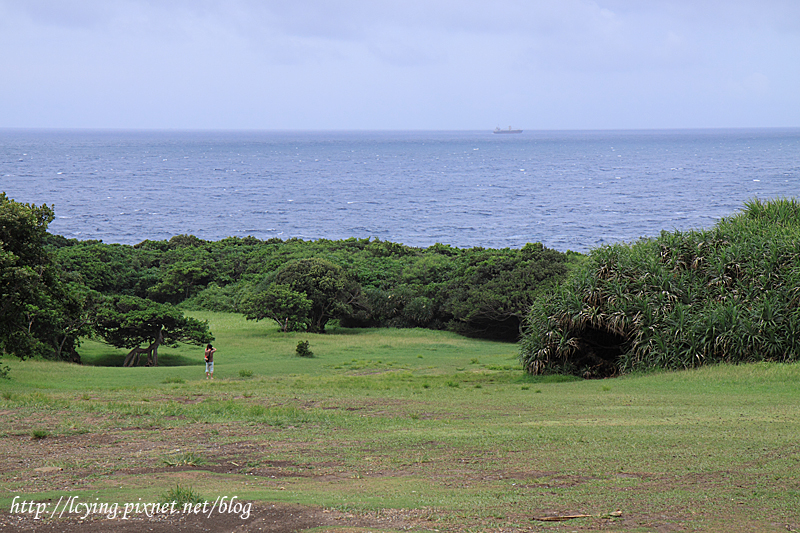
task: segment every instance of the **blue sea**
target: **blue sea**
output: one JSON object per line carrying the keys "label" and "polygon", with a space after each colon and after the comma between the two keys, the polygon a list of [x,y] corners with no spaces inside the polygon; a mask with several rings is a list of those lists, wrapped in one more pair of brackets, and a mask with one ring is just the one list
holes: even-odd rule
{"label": "blue sea", "polygon": [[628,242],[667,231],[706,228],[741,209],[746,200],[800,195],[800,129],[738,129],[728,130],[608,131],[528,131],[515,135],[496,135],[490,131],[426,132],[221,132],[0,130],[0,190],[19,202],[54,205],[56,216],[49,231],[71,238],[130,244],[188,233],[209,240],[243,236],[313,239],[374,238],[425,247],[438,242],[460,247],[520,247],[534,241],[559,250],[586,251],[611,242]]}

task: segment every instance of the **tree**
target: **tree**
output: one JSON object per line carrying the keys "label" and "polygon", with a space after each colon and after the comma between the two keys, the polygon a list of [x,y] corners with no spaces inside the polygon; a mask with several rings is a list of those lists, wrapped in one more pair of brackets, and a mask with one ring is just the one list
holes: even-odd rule
{"label": "tree", "polygon": [[45,205],[38,207],[32,204],[18,203],[0,192],[0,351],[14,355],[22,359],[34,356],[78,360],[75,350],[81,333],[80,316],[82,308],[79,301],[60,277],[60,272],[45,247],[48,225],[54,218],[53,208]]}
{"label": "tree", "polygon": [[176,304],[191,297],[215,278],[214,258],[206,248],[206,242],[193,236],[187,235],[180,235],[172,238],[167,244],[167,249],[161,254],[160,265],[159,281],[147,290],[147,297],[156,301]]}
{"label": "tree", "polygon": [[298,293],[284,285],[272,284],[267,289],[251,295],[240,304],[247,320],[260,320],[266,318],[271,318],[277,323],[283,332],[306,328],[312,308],[312,302],[307,298],[305,293]]}
{"label": "tree", "polygon": [[464,334],[513,341],[521,335],[521,325],[530,308],[540,295],[551,289],[566,276],[568,269],[568,255],[546,248],[539,243],[529,244],[519,250],[494,250],[472,249],[465,253],[466,261],[448,284],[445,291],[447,297],[444,307],[453,317],[453,328]]}
{"label": "tree", "polygon": [[62,271],[90,289],[106,294],[125,294],[146,297],[149,289],[159,281],[160,275],[157,263],[158,259],[152,251],[120,244],[106,244],[99,241],[78,241],[73,239],[67,240],[60,236],[48,235],[48,245],[54,250],[55,260]]}
{"label": "tree", "polygon": [[63,296],[57,302],[57,312],[52,322],[55,327],[52,332],[55,359],[69,360],[76,363],[80,363],[80,357],[76,350],[80,343],[79,339],[92,335],[92,322],[94,313],[103,300],[101,293],[88,289],[84,286],[70,283],[70,290],[64,292]]}
{"label": "tree", "polygon": [[[201,345],[214,340],[207,323],[183,315],[181,311],[169,304],[160,304],[153,301],[132,296],[117,296],[109,297],[98,309],[94,318],[94,330],[106,342],[116,347],[130,349],[122,366],[136,366],[141,355],[148,354],[147,366],[158,366],[158,347],[163,346],[176,347],[179,342]],[[148,344],[147,348],[142,348],[141,344]]]}
{"label": "tree", "polygon": [[200,259],[180,262],[170,265],[158,283],[148,289],[148,297],[165,302],[178,303],[190,297],[197,288],[207,284],[212,277],[210,273],[209,261]]}
{"label": "tree", "polygon": [[360,286],[348,279],[342,268],[326,260],[313,258],[292,261],[283,266],[275,275],[274,284],[281,285],[298,294],[304,294],[311,303],[311,309],[308,316],[307,329],[312,332],[323,332],[326,324],[330,319],[352,312],[352,305],[357,301],[360,294]]}

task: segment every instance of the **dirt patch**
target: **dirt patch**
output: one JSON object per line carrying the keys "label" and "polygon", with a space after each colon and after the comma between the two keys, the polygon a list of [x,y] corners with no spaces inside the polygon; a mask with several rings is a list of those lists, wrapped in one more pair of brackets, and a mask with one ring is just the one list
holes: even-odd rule
{"label": "dirt patch", "polygon": [[[189,423],[171,427],[108,427],[108,420],[101,419],[105,424],[94,433],[55,435],[35,440],[30,434],[0,435],[0,485],[8,496],[38,494],[42,497],[79,494],[84,502],[108,489],[147,493],[149,498],[179,482],[208,497],[216,497],[223,490],[255,499],[271,494],[282,503],[255,501],[246,520],[236,515],[165,515],[149,518],[139,513],[128,520],[101,518],[36,520],[22,512],[11,514],[7,506],[0,510],[0,531],[45,532],[155,531],[290,532],[316,528],[316,532],[354,533],[402,531],[492,532],[555,531],[646,530],[664,532],[685,530],[695,512],[712,514],[708,508],[663,504],[647,505],[648,498],[677,490],[699,494],[695,501],[703,503],[707,492],[725,489],[739,499],[715,500],[714,515],[739,516],[760,511],[745,507],[747,494],[759,489],[758,481],[727,471],[665,475],[654,472],[621,472],[595,478],[578,469],[563,473],[539,458],[537,450],[501,453],[493,449],[457,449],[442,438],[391,442],[383,449],[374,439],[355,438],[336,440],[338,429],[300,433],[296,430],[249,423]],[[475,509],[453,509],[437,503],[460,490],[466,495],[483,493],[491,495]],[[591,514],[556,526],[532,521],[533,516]],[[302,498],[310,489],[327,495],[353,494],[352,499],[329,497],[322,499]],[[586,494],[600,503],[593,506],[576,499]],[[85,417],[77,427],[91,427],[94,418]],[[624,512],[622,516],[607,517],[619,505]],[[385,504],[373,495],[386,493],[389,503]],[[338,510],[312,506],[318,503],[334,506]],[[396,506],[367,512],[381,505]],[[597,486],[606,487],[597,497]],[[378,403],[366,407],[371,413]],[[761,525],[768,519],[758,515]]]}

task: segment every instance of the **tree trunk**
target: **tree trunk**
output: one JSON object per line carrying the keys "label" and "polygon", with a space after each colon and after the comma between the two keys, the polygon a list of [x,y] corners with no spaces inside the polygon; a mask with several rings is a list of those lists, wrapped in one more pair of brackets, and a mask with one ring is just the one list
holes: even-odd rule
{"label": "tree trunk", "polygon": [[138,364],[140,356],[145,353],[149,354],[148,355],[148,361],[150,358],[150,349],[148,348],[134,347],[128,354],[126,358],[123,363],[123,367],[130,367],[135,366]]}
{"label": "tree trunk", "polygon": [[161,330],[154,342],[150,344],[147,348],[136,347],[131,350],[127,356],[123,364],[123,367],[130,367],[137,366],[141,355],[146,354],[148,355],[146,366],[157,366],[158,362],[158,356],[157,352],[158,348],[164,341],[163,330]]}
{"label": "tree trunk", "polygon": [[56,346],[55,351],[56,359],[61,361],[64,353],[64,346],[67,340],[71,341],[69,344],[70,348],[68,353],[69,355],[69,361],[73,363],[82,364],[80,356],[74,348],[74,338],[71,339],[68,335],[64,335],[60,343]]}
{"label": "tree trunk", "polygon": [[158,356],[157,352],[158,348],[163,342],[163,330],[160,330],[158,336],[154,342],[149,346],[150,354],[148,358],[147,366],[158,366]]}

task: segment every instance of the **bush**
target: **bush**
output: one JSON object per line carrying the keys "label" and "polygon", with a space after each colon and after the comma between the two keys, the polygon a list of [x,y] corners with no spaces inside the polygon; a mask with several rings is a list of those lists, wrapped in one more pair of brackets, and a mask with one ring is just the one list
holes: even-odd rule
{"label": "bush", "polygon": [[168,491],[160,496],[160,503],[169,504],[175,502],[177,508],[182,508],[184,504],[195,504],[202,503],[206,500],[190,487],[184,487],[179,484],[177,484],[175,488]]}
{"label": "bush", "polygon": [[800,204],[793,198],[761,203],[758,199],[747,203],[744,211],[718,223],[711,230],[668,233],[632,244],[617,244],[596,249],[568,281],[550,298],[536,302],[528,316],[520,356],[525,369],[532,374],[570,373],[587,377],[604,377],[635,370],[689,368],[716,362],[795,361],[800,355],[800,232]]}
{"label": "bush", "polygon": [[43,429],[35,429],[31,431],[31,434],[32,438],[36,440],[40,440],[46,438],[50,435],[50,431]]}
{"label": "bush", "polygon": [[313,352],[310,350],[308,341],[301,341],[297,343],[296,351],[297,355],[301,357],[313,357]]}

